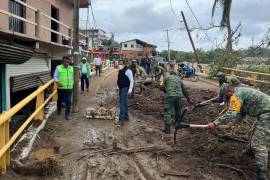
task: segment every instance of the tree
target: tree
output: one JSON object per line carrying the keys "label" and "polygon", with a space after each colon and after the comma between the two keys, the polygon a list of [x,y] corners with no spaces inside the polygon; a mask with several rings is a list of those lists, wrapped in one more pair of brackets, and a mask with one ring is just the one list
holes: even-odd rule
{"label": "tree", "polygon": [[215,14],[215,10],[217,6],[218,2],[222,8],[222,17],[220,23],[221,30],[222,28],[223,30],[226,26],[227,28],[227,43],[226,48],[228,55],[228,61],[230,61],[229,64],[233,63],[233,55],[232,56],[233,51],[232,40],[234,32],[232,31],[230,15],[231,14],[231,10],[232,0],[214,0],[214,3],[212,9],[212,18]]}

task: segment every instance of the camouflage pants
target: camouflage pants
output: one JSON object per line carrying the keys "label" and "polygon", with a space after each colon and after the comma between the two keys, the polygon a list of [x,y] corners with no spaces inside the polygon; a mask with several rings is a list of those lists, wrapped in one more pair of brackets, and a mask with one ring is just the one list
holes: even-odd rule
{"label": "camouflage pants", "polygon": [[182,109],[181,102],[181,98],[179,97],[167,97],[165,98],[164,111],[164,121],[165,125],[171,126],[171,125],[173,121],[172,116],[173,116],[173,112],[175,112],[175,120],[178,120],[180,118],[181,114],[181,107]]}
{"label": "camouflage pants", "polygon": [[255,158],[256,164],[258,168],[261,172],[265,173],[265,177],[267,172],[268,154],[267,147],[269,139],[270,139],[270,113],[263,113],[265,114],[261,114],[258,118],[258,120],[256,123],[256,128],[253,135],[251,142],[251,148],[255,150]]}
{"label": "camouflage pants", "polygon": [[144,93],[146,89],[146,87],[144,83],[145,83],[146,78],[141,78],[140,89],[140,93],[144,94]]}

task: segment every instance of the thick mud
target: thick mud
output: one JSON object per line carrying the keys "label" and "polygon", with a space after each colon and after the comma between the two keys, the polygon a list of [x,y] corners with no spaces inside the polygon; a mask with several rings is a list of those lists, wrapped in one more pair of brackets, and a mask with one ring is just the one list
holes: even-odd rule
{"label": "thick mud", "polygon": [[[91,119],[84,118],[84,110],[79,114],[73,115],[73,119],[68,122],[55,115],[52,120],[48,122],[45,130],[40,133],[40,137],[34,145],[34,151],[44,148],[60,147],[57,163],[62,168],[57,176],[53,169],[54,175],[42,177],[42,179],[103,180],[111,180],[115,179],[120,180],[174,180],[183,179],[196,180],[200,179],[215,180],[224,180],[254,179],[255,171],[254,159],[240,153],[248,146],[251,132],[252,119],[247,119],[233,130],[229,130],[187,129],[182,129],[178,131],[176,144],[173,143],[173,126],[171,135],[164,135],[160,130],[162,126],[164,94],[159,88],[157,84],[150,84],[144,96],[136,94],[134,98],[129,100],[130,121],[125,122],[124,126],[115,126],[113,120]],[[118,95],[116,91],[111,89],[116,82],[110,80],[97,96],[83,95],[81,107],[85,109],[90,107],[94,108],[102,106],[108,108],[118,107]],[[210,105],[198,108],[186,113],[184,117],[183,121],[187,123],[200,124],[205,124],[216,119],[224,107],[221,107],[217,104],[210,104]],[[192,83],[186,82],[191,97],[197,102],[203,101],[216,96],[215,90],[208,90],[206,85],[198,89],[199,82],[193,82],[197,85],[195,89]],[[4,180],[18,179],[21,178],[32,180],[40,179],[41,178],[33,175],[27,176],[10,174],[11,178],[4,177]],[[185,99],[182,100],[183,107],[187,107],[188,105]]]}

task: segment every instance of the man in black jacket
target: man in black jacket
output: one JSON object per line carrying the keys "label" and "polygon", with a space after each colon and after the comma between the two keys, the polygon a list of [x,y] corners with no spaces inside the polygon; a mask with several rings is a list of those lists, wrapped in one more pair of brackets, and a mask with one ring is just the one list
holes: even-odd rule
{"label": "man in black jacket", "polygon": [[128,109],[128,95],[131,95],[134,84],[133,76],[132,72],[127,66],[125,61],[121,60],[119,62],[119,70],[117,83],[119,90],[120,103],[120,108],[119,121],[115,123],[117,123],[117,125],[123,125],[123,122],[127,120],[129,120]]}

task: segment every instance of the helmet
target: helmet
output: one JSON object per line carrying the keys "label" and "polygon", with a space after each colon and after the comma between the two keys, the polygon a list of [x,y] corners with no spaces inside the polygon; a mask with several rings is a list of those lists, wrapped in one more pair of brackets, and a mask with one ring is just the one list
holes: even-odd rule
{"label": "helmet", "polygon": [[221,72],[218,72],[216,76],[220,78],[225,76],[225,73]]}
{"label": "helmet", "polygon": [[84,57],[81,59],[86,61],[87,60],[86,57]]}

